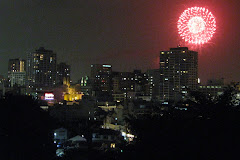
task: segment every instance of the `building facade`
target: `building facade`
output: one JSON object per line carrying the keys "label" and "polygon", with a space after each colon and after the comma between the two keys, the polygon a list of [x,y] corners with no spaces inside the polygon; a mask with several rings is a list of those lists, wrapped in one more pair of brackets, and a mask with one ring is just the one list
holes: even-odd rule
{"label": "building facade", "polygon": [[212,79],[208,80],[206,85],[199,85],[199,91],[203,93],[207,96],[209,96],[215,98],[223,93],[226,86],[224,84],[224,80],[223,78],[221,79]]}
{"label": "building facade", "polygon": [[147,70],[147,72],[146,72],[148,79],[147,77],[148,83],[148,90],[147,90],[149,95],[151,99],[159,99],[159,89],[160,77],[160,73],[159,69],[150,69],[152,70]]}
{"label": "building facade", "polygon": [[34,52],[29,53],[27,59],[27,73],[28,87],[34,90],[41,90],[45,88],[51,88],[55,86],[56,82],[57,75],[56,72],[56,61],[57,63],[56,54],[51,50],[47,50],[42,47],[41,47]]}
{"label": "building facade", "polygon": [[60,85],[70,85],[70,65],[68,65],[65,63],[62,62],[58,64],[57,67],[57,84]]}
{"label": "building facade", "polygon": [[14,59],[9,59],[8,66],[8,85],[9,87],[13,87],[15,85],[21,86],[25,86],[26,78],[26,64],[25,60],[19,59],[21,58],[18,58]]}
{"label": "building facade", "polygon": [[90,80],[93,87],[93,91],[107,92],[111,92],[112,90],[112,66],[108,64],[94,64],[92,65],[91,66],[91,71]]}
{"label": "building facade", "polygon": [[82,93],[86,96],[92,95],[92,86],[90,80],[88,76],[85,76],[81,78],[78,82],[80,85],[80,89]]}
{"label": "building facade", "polygon": [[176,102],[185,99],[189,92],[192,91],[197,90],[198,86],[198,52],[194,51],[190,51],[187,47],[180,47],[180,46],[176,48],[170,48],[170,50],[168,51],[161,51],[160,54],[160,81],[159,86],[160,100],[163,104],[167,104],[170,102]]}
{"label": "building facade", "polygon": [[22,72],[26,71],[26,69],[25,60],[19,59],[21,58],[18,58],[14,59],[9,59],[8,66],[8,73],[10,74],[12,72]]}
{"label": "building facade", "polygon": [[11,72],[9,76],[10,80],[10,86],[13,87],[14,85],[21,86],[25,87],[26,77],[26,72]]}
{"label": "building facade", "polygon": [[143,96],[148,95],[148,84],[147,75],[146,73],[142,73],[141,70],[135,70],[132,72],[113,72],[113,79],[112,77],[113,85],[113,96],[115,100],[120,101],[121,101],[123,96],[121,95],[124,95],[125,99],[129,99],[136,98],[139,96]]}

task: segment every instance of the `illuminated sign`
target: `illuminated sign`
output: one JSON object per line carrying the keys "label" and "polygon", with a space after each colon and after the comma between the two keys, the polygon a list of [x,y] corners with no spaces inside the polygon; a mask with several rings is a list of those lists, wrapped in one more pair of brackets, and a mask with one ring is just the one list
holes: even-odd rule
{"label": "illuminated sign", "polygon": [[101,66],[110,68],[112,66],[110,65],[103,65]]}
{"label": "illuminated sign", "polygon": [[52,93],[45,93],[45,100],[54,100],[54,94]]}

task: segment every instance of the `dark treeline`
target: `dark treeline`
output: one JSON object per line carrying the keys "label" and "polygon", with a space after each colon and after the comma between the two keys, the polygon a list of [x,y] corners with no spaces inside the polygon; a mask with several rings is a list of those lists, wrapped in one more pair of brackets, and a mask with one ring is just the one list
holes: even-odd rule
{"label": "dark treeline", "polygon": [[50,118],[46,112],[41,109],[37,102],[33,98],[29,96],[9,95],[4,98],[0,99],[0,126],[1,148],[0,150],[1,154],[1,159],[5,160],[44,160],[48,159],[50,160],[55,158],[55,153],[56,149],[53,145],[52,135],[53,136],[52,130],[54,125],[54,121]]}
{"label": "dark treeline", "polygon": [[[236,106],[235,95],[235,90],[232,88],[228,88],[222,95],[216,98],[209,97],[198,92],[193,92],[192,94],[193,100],[188,101],[189,106],[187,111],[176,110],[174,109],[164,113],[163,116],[132,118],[129,119],[130,128],[137,137],[134,144],[126,146],[122,155],[119,156],[120,159],[132,159],[144,157],[148,157],[148,159],[194,159],[198,158],[203,159],[221,159],[219,158],[233,159],[238,155],[240,143],[240,117],[239,106]],[[180,103],[181,107],[184,104]]]}

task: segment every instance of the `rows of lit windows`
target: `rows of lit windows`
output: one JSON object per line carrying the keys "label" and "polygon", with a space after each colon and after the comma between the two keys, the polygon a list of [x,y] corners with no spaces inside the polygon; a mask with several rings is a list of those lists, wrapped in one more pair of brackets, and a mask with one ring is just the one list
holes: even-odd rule
{"label": "rows of lit windows", "polygon": [[201,88],[223,88],[220,86],[198,86]]}

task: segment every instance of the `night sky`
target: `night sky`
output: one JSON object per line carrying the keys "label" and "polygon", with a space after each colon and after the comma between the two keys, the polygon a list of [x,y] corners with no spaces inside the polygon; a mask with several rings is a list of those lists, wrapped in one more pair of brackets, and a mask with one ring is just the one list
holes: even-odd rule
{"label": "night sky", "polygon": [[[240,81],[240,0],[203,0],[199,1],[187,0],[94,0],[19,0],[12,1],[6,0],[1,0],[0,5],[0,74],[6,76],[8,59],[19,57],[25,59],[28,52],[33,51],[41,46],[54,51],[57,53],[58,63],[62,61],[71,65],[72,69],[72,77],[73,81],[77,81],[82,76],[90,74],[90,64],[101,63],[111,63],[114,71],[132,71],[135,69],[142,69],[143,71],[159,67],[159,52],[162,50],[167,50],[171,47],[176,47],[179,43],[192,49],[197,49],[199,52],[199,76],[203,82],[210,78],[225,78],[227,82],[232,81]],[[198,47],[184,44],[177,34],[177,21],[182,12],[189,7],[195,6],[206,7],[212,12],[216,19],[217,23],[217,29],[213,38],[208,44]]]}

